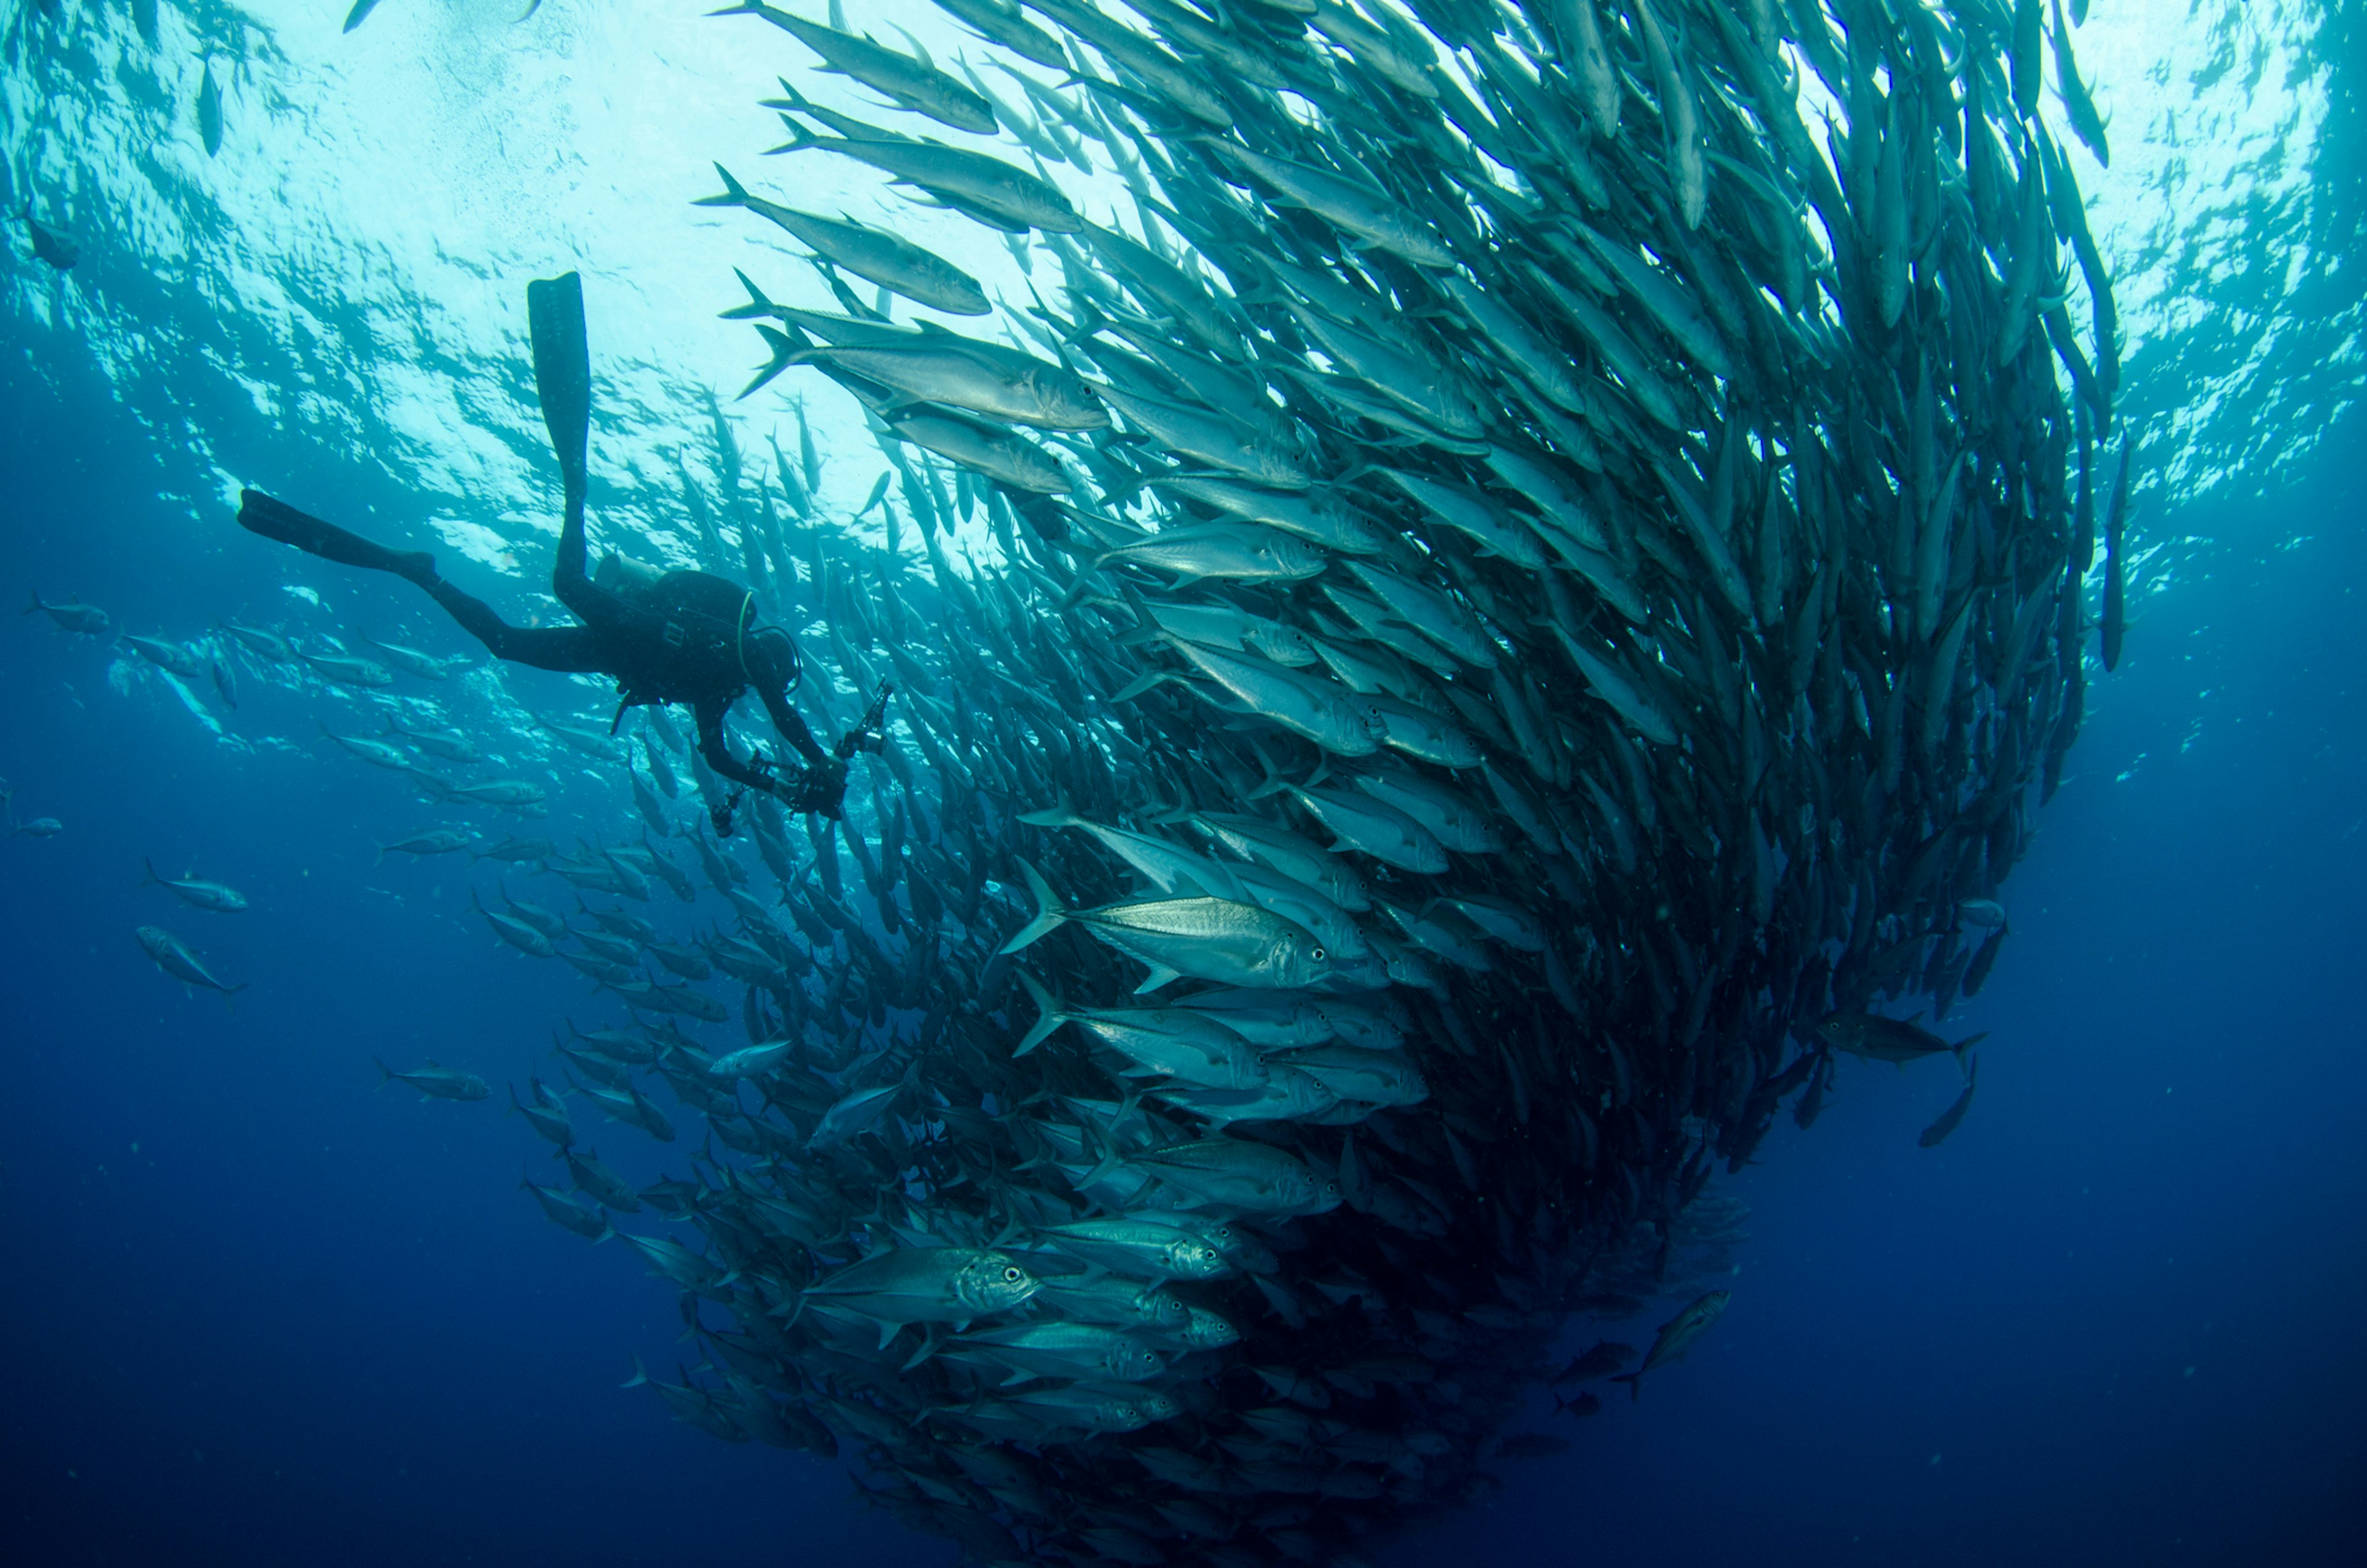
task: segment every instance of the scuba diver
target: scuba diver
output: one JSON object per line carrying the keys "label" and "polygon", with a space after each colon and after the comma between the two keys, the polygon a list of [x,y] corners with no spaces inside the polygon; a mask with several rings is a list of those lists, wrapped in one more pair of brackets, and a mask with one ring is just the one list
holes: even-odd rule
{"label": "scuba diver", "polygon": [[[884,687],[859,726],[826,753],[787,696],[802,674],[799,654],[787,630],[755,620],[753,592],[727,579],[699,570],[659,571],[612,553],[587,577],[584,519],[590,390],[588,353],[579,275],[572,273],[527,286],[535,374],[541,410],[564,484],[564,518],[552,581],[553,593],[583,624],[550,627],[513,627],[484,603],[441,579],[428,552],[391,550],[253,490],[243,490],[238,522],[245,529],[329,560],[402,576],[416,583],[497,658],[554,671],[602,673],[616,679],[620,697],[617,719],[632,705],[681,703],[695,714],[700,751],[714,773],[742,786],[711,808],[719,834],[730,836],[732,811],[746,789],[764,790],[796,811],[840,817],[848,760],[856,750],[878,749],[878,728],[889,689]],[[756,754],[744,763],[730,755],[722,729],[728,708],[752,686],[801,765]]]}

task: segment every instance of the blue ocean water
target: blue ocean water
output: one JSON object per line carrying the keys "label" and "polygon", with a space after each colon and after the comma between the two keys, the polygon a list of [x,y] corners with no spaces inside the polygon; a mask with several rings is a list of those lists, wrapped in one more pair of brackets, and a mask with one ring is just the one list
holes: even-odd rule
{"label": "blue ocean water", "polygon": [[[2208,483],[2149,495],[2144,524],[2167,584],[2146,597],[2029,855],[2005,890],[2015,933],[1989,986],[1951,1025],[1988,1031],[1979,1100],[1961,1133],[1930,1152],[1914,1136],[1955,1092],[1947,1073],[1849,1063],[1812,1131],[1783,1122],[1729,1191],[1751,1210],[1731,1310],[1686,1362],[1582,1422],[1539,1405],[1531,1425],[1572,1439],[1568,1453],[1499,1465],[1501,1493],[1387,1552],[1390,1562],[2354,1562],[2367,1559],[2367,1354],[2350,1323],[2367,1280],[2367,1150],[2355,1133],[2367,1082],[2354,1002],[2367,858],[2367,739],[2359,590],[2367,576],[2367,441],[2355,409],[2307,428],[2253,430],[2254,472],[2190,426]],[[33,1562],[626,1562],[693,1554],[745,1562],[944,1562],[949,1549],[862,1506],[838,1467],[679,1426],[629,1376],[685,1358],[672,1292],[617,1242],[589,1248],[548,1224],[515,1179],[543,1151],[500,1103],[427,1103],[376,1072],[433,1057],[521,1084],[561,1021],[595,1021],[574,976],[498,946],[466,911],[470,877],[454,863],[375,862],[372,845],[426,820],[410,792],[311,739],[320,702],[252,680],[221,722],[278,744],[228,748],[153,676],[109,682],[117,655],[31,616],[8,624],[0,762],[21,816],[60,818],[64,832],[0,843],[6,1091],[0,1099],[0,1337],[16,1354],[0,1415],[0,1559]],[[289,570],[201,495],[160,411],[20,310],[0,373],[0,457],[9,477],[0,585],[101,604],[125,630],[191,637],[225,616],[375,634],[449,654],[466,648],[403,584],[304,570],[323,604],[291,597]],[[337,491],[349,516],[416,519],[401,476],[286,434],[193,369],[191,426],[229,433],[215,460]],[[146,963],[130,931],[152,922],[181,932],[242,995],[190,997]],[[236,883],[255,908],[214,917],[140,885],[142,863]],[[159,336],[205,343],[207,305],[160,289],[146,301]],[[2241,354],[2203,341],[2152,365],[2161,382],[2192,386]],[[509,687],[527,708],[581,711],[583,688],[525,671]],[[2353,295],[2270,299],[2295,333],[2356,307]],[[595,1139],[637,1178],[667,1162],[619,1128]],[[2358,380],[2355,354],[2293,406],[2331,412]],[[594,778],[557,772],[554,817],[607,796]],[[1604,1329],[1643,1340],[1652,1318]]]}

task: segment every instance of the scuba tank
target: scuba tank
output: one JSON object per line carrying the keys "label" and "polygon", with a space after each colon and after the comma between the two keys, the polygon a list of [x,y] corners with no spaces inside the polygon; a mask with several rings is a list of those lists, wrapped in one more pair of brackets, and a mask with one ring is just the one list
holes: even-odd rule
{"label": "scuba tank", "polygon": [[618,598],[636,603],[645,603],[665,574],[661,570],[629,558],[613,551],[601,558],[593,576],[594,586]]}

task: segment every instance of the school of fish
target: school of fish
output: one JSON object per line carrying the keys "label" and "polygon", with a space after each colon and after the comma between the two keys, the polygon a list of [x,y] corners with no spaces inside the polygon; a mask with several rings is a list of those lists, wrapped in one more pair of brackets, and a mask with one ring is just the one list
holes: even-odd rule
{"label": "school of fish", "polygon": [[[2133,436],[2113,419],[2120,368],[2111,286],[2054,119],[2104,163],[2107,136],[2072,52],[2084,7],[2027,0],[935,0],[977,37],[950,73],[912,44],[753,0],[720,14],[779,61],[783,164],[718,171],[719,196],[796,242],[776,277],[740,276],[760,368],[741,407],[836,386],[859,402],[889,468],[855,516],[826,515],[814,436],[752,463],[717,408],[710,487],[682,478],[700,566],[740,577],[807,646],[806,711],[843,728],[891,685],[887,744],[857,766],[844,823],[748,803],[755,870],[703,823],[722,792],[661,708],[626,722],[535,716],[538,736],[612,771],[617,809],[575,848],[432,825],[380,852],[457,854],[573,885],[579,914],[484,890],[492,936],[580,970],[621,1021],[571,1033],[512,1104],[548,1147],[532,1199],[570,1232],[626,1241],[676,1289],[704,1363],[656,1386],[677,1416],[719,1436],[850,1458],[873,1500],[979,1562],[1324,1563],[1487,1491],[1489,1461],[1554,1452],[1557,1439],[1502,1431],[1535,1391],[1608,1378],[1635,1352],[1603,1343],[1547,1379],[1569,1324],[1683,1301],[1627,1382],[1679,1359],[1716,1323],[1739,1212],[1706,1185],[1748,1162],[1783,1108],[1811,1122],[1841,1056],[1961,1064],[1965,1086],[1923,1144],[1965,1120],[1975,1043],[1933,1030],[1988,977],[2009,928],[1999,893],[2081,726],[2088,651],[2117,663]],[[374,700],[384,732],[321,737],[455,812],[543,812],[536,781],[455,776],[505,745],[392,688],[456,669],[406,646],[320,646],[229,623],[203,643],[120,637],[156,678],[235,705],[237,671]],[[788,205],[798,159],[850,159],[1002,236],[1030,285],[1024,307],[889,230]],[[698,1151],[683,1175],[636,1187],[597,1156],[593,1116]],[[887,101],[894,127],[818,105],[798,85],[820,68]],[[175,978],[225,989],[176,938],[142,927],[140,942]],[[396,1077],[433,1097],[486,1099],[483,1078],[434,1064]],[[673,937],[633,907],[670,896],[730,921]],[[34,598],[65,632],[117,637],[101,611]],[[227,911],[226,886],[154,877],[187,903]]]}

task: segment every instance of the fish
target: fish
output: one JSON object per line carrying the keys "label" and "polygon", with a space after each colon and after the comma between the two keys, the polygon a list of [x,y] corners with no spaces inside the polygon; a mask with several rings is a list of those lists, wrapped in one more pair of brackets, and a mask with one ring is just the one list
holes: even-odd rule
{"label": "fish", "polygon": [[1228,1137],[1166,1145],[1126,1157],[1126,1166],[1151,1175],[1186,1196],[1186,1205],[1220,1205],[1241,1213],[1269,1214],[1312,1214],[1329,1212],[1343,1200],[1337,1181],[1320,1175],[1293,1155],[1265,1144]]}
{"label": "fish", "polygon": [[1112,1272],[1157,1283],[1169,1279],[1198,1280],[1219,1277],[1231,1269],[1221,1252],[1204,1237],[1153,1221],[1108,1219],[1073,1222],[1047,1227],[1036,1233],[1036,1240],[1082,1262],[1108,1269]]}
{"label": "fish", "polygon": [[1004,956],[1024,950],[1062,925],[1074,921],[1103,941],[1143,963],[1150,971],[1134,990],[1139,995],[1188,976],[1219,984],[1294,987],[1308,986],[1329,973],[1329,956],[1309,931],[1253,904],[1210,897],[1130,900],[1082,911],[1070,910],[1030,863],[1020,862],[1036,906],[1036,916],[997,950]]}
{"label": "fish", "polygon": [[397,1072],[373,1057],[381,1073],[381,1082],[400,1080],[419,1090],[425,1097],[461,1100],[476,1100],[491,1098],[491,1089],[482,1078],[473,1074],[443,1067],[431,1059],[422,1067],[407,1072]]}
{"label": "fish", "polygon": [[795,237],[832,265],[929,308],[964,316],[984,315],[993,309],[975,277],[943,258],[889,231],[847,220],[828,219],[753,196],[719,163],[715,167],[726,188],[721,196],[698,198],[697,206],[737,206],[757,213]]}
{"label": "fish", "polygon": [[172,879],[163,877],[156,872],[152,860],[142,859],[145,874],[142,886],[163,886],[190,906],[216,912],[242,912],[250,908],[247,899],[236,890],[223,884],[189,877]]}
{"label": "fish", "polygon": [[1037,1292],[1038,1280],[1008,1254],[991,1249],[946,1247],[892,1248],[833,1272],[807,1288],[798,1299],[801,1308],[821,1303],[877,1324],[883,1348],[897,1329],[913,1323],[960,1323],[1002,1314],[1021,1306]]}
{"label": "fish", "polygon": [[549,957],[557,954],[551,938],[530,923],[515,916],[488,909],[478,900],[472,888],[471,903],[500,940],[532,956]]}
{"label": "fish", "polygon": [[831,1104],[804,1143],[809,1149],[825,1149],[840,1146],[876,1125],[888,1112],[906,1084],[900,1082],[854,1090]]}
{"label": "fish", "polygon": [[1696,1297],[1659,1330],[1654,1342],[1637,1371],[1616,1375],[1609,1381],[1626,1382],[1630,1388],[1631,1400],[1640,1398],[1640,1382],[1645,1374],[1661,1366],[1681,1359],[1719,1318],[1730,1302],[1731,1292],[1714,1291]]}
{"label": "fish", "polygon": [[1222,523],[1164,529],[1141,540],[1116,547],[1094,558],[1087,570],[1100,571],[1115,561],[1172,572],[1180,585],[1209,579],[1259,582],[1304,581],[1325,570],[1329,559],[1320,552],[1288,534],[1257,525]]}
{"label": "fish", "polygon": [[131,649],[143,660],[186,681],[195,681],[204,678],[207,672],[205,664],[186,647],[169,640],[123,634],[119,640]]}
{"label": "fish", "polygon": [[201,82],[196,104],[201,140],[209,158],[218,155],[222,145],[224,131],[222,96],[209,59],[204,62]]}
{"label": "fish", "polygon": [[2054,0],[2052,44],[2056,62],[2058,89],[2069,127],[2102,166],[2109,167],[2111,161],[2105,125],[2079,74],[2060,1]]}
{"label": "fish", "polygon": [[776,365],[815,364],[864,378],[888,389],[895,406],[938,402],[960,411],[1052,431],[1093,430],[1107,426],[1108,417],[1088,384],[1061,367],[943,333],[917,333],[908,342],[787,346],[774,357]]}
{"label": "fish", "polygon": [[[1166,642],[1199,674],[1239,704],[1241,709],[1314,743],[1328,754],[1350,757],[1369,755],[1377,750],[1387,729],[1372,701],[1340,683],[1251,655],[1229,655],[1217,648],[1169,634]],[[1171,676],[1153,672],[1121,689],[1113,701],[1132,697]]]}
{"label": "fish", "polygon": [[1258,182],[1283,203],[1308,210],[1353,238],[1421,266],[1447,267],[1455,265],[1455,254],[1441,242],[1433,227],[1373,186],[1286,159],[1262,154],[1219,137],[1195,137],[1194,143],[1212,152],[1238,173]]}
{"label": "fish", "polygon": [[1078,1378],[1120,1383],[1141,1382],[1159,1376],[1166,1368],[1164,1357],[1122,1330],[1103,1325],[1064,1322],[1045,1322],[972,1331],[951,1337],[941,1354],[954,1360],[974,1360],[1010,1373],[1004,1383],[1036,1378]]}
{"label": "fish", "polygon": [[1603,1378],[1618,1371],[1635,1359],[1636,1351],[1632,1346],[1599,1339],[1592,1347],[1574,1359],[1557,1372],[1546,1380],[1549,1387],[1557,1388]]}
{"label": "fish", "polygon": [[29,202],[19,213],[19,220],[26,225],[30,243],[37,257],[57,272],[71,270],[80,259],[80,247],[64,232],[35,218]]}
{"label": "fish", "polygon": [[608,1224],[605,1213],[597,1207],[584,1204],[566,1192],[534,1182],[530,1177],[522,1175],[521,1187],[533,1193],[546,1215],[562,1228],[595,1243],[616,1234]]}
{"label": "fish", "polygon": [[298,658],[316,673],[334,682],[372,689],[385,688],[393,684],[393,675],[382,665],[369,659],[340,654],[312,654],[298,649]]}
{"label": "fish", "polygon": [[1962,1061],[1968,1048],[1987,1035],[1985,1032],[1951,1043],[1911,1023],[1872,1013],[1831,1014],[1813,1026],[1817,1039],[1834,1049],[1868,1059],[1900,1064],[1935,1055],[1951,1054]]}
{"label": "fish", "polygon": [[924,57],[908,56],[862,36],[810,22],[758,0],[742,0],[710,16],[753,15],[797,39],[823,61],[822,69],[851,77],[900,105],[952,129],[980,135],[994,135],[1000,128],[991,105],[979,94],[934,69]]}
{"label": "fish", "polygon": [[330,731],[323,725],[322,735],[349,753],[373,765],[398,772],[412,773],[416,765],[412,757],[401,748],[366,737],[345,736]]}
{"label": "fish", "polygon": [[2101,624],[2101,657],[2107,673],[2116,670],[2124,649],[2126,625],[2124,546],[2126,516],[2136,449],[2134,433],[2124,444],[2123,457],[2107,514],[2105,533],[2106,555],[2104,593]]}
{"label": "fish", "polygon": [[380,0],[354,0],[342,26],[341,31],[349,34],[360,27],[377,6]]}
{"label": "fish", "polygon": [[81,636],[106,637],[111,634],[113,627],[111,618],[103,611],[94,606],[74,602],[47,602],[37,590],[31,592],[29,604],[24,614],[45,613],[61,629]]}
{"label": "fish", "polygon": [[1965,1087],[1957,1098],[1919,1137],[1919,1145],[1925,1148],[1935,1147],[1952,1134],[1962,1122],[1969,1109],[1976,1084],[1977,1058],[1967,1060]]}
{"label": "fish", "polygon": [[481,847],[472,844],[469,850],[472,859],[492,859],[506,863],[518,863],[548,860],[556,852],[549,840],[506,837],[502,840]]}
{"label": "fish", "polygon": [[214,976],[182,941],[165,930],[152,926],[138,927],[134,934],[143,951],[165,974],[187,986],[214,990],[228,998],[249,987],[249,983],[225,984]]}
{"label": "fish", "polygon": [[561,1149],[571,1146],[575,1137],[562,1100],[538,1078],[530,1079],[533,1097],[532,1103],[519,1101],[513,1084],[509,1089],[512,1106],[538,1134]]}
{"label": "fish", "polygon": [[795,1044],[793,1041],[778,1040],[760,1043],[734,1050],[713,1059],[705,1069],[710,1076],[722,1079],[760,1077],[776,1067],[789,1053]]}
{"label": "fish", "polygon": [[823,151],[866,163],[993,227],[1076,233],[1084,221],[1059,188],[995,157],[928,141],[889,138],[879,132],[858,138],[817,136],[783,116],[792,139],[771,152]]}
{"label": "fish", "polygon": [[245,626],[234,622],[224,621],[221,629],[227,630],[246,652],[267,661],[283,664],[296,662],[295,648],[288,639],[266,628]]}
{"label": "fish", "polygon": [[366,638],[390,662],[404,672],[425,679],[439,681],[448,679],[457,667],[464,666],[467,660],[458,659],[440,659],[404,645],[390,643],[375,638]]}
{"label": "fish", "polygon": [[1067,1010],[1032,976],[1022,971],[1020,978],[1038,1009],[1038,1019],[1013,1051],[1014,1057],[1027,1055],[1061,1026],[1072,1023],[1100,1044],[1126,1057],[1141,1072],[1219,1089],[1254,1089],[1267,1081],[1267,1066],[1248,1040],[1216,1018],[1186,1009]]}
{"label": "fish", "polygon": [[437,828],[425,829],[393,841],[375,846],[379,862],[388,853],[402,853],[422,858],[473,849],[477,841],[473,835],[457,829]]}

